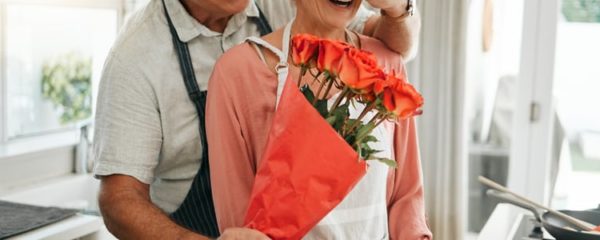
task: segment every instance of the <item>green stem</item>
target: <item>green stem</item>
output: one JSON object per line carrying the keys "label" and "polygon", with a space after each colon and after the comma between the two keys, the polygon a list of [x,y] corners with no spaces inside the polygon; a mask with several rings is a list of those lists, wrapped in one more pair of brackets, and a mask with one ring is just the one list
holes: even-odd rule
{"label": "green stem", "polygon": [[307,67],[303,66],[301,66],[301,72],[298,78],[297,82],[297,86],[300,87],[301,85],[302,78],[306,73],[308,69]]}
{"label": "green stem", "polygon": [[316,94],[315,93],[315,98],[313,100],[313,105],[314,107],[319,99],[319,97],[325,85],[326,81],[330,80],[329,78],[325,78],[321,83],[321,84]]}
{"label": "green stem", "polygon": [[376,124],[367,131],[368,133],[363,136],[355,141],[355,143],[359,143],[366,137],[370,135],[371,131],[372,131],[384,121],[387,119],[384,117],[382,117]]}
{"label": "green stem", "polygon": [[342,126],[341,129],[343,138],[346,138],[347,136],[346,126],[349,120],[350,115],[346,115]]}
{"label": "green stem", "polygon": [[336,100],[332,106],[329,112],[330,115],[338,107],[341,102],[346,96],[350,92],[350,88],[346,86],[345,86],[340,95]]}
{"label": "green stem", "polygon": [[358,127],[362,120],[366,115],[369,112],[376,107],[375,102],[371,102],[367,107],[365,107],[357,119],[357,121],[352,124],[347,132],[350,133],[357,127]]}
{"label": "green stem", "polygon": [[322,98],[322,99],[326,99],[329,94],[332,87],[335,81],[335,78],[331,78],[330,76],[330,81],[324,94]]}
{"label": "green stem", "polygon": [[310,74],[312,75],[314,79],[316,79],[324,72],[319,72],[318,69],[316,74],[309,70]]}
{"label": "green stem", "polygon": [[376,121],[380,116],[381,118],[382,113],[380,112],[376,114],[367,124],[367,125],[372,123]]}
{"label": "green stem", "polygon": [[344,119],[344,124],[342,124],[342,130],[341,134],[344,139],[346,138],[346,124],[348,124],[348,120],[350,119],[350,116],[346,116]]}
{"label": "green stem", "polygon": [[373,129],[370,130],[373,130],[374,129],[386,120],[387,118],[384,117],[382,118],[374,125]]}

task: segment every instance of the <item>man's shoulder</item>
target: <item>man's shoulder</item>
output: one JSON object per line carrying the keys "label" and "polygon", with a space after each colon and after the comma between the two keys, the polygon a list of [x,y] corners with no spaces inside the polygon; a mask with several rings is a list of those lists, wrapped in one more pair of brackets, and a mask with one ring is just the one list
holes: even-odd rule
{"label": "man's shoulder", "polygon": [[148,56],[157,50],[162,49],[165,43],[170,43],[170,36],[161,7],[156,5],[161,1],[150,1],[146,6],[138,10],[129,16],[119,33],[115,41],[111,50],[111,54],[121,60],[126,61],[140,59],[149,60]]}

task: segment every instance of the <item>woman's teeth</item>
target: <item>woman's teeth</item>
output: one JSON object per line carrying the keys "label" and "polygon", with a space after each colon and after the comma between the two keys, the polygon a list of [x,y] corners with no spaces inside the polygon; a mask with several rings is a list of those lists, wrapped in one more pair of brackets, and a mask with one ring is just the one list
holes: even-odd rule
{"label": "woman's teeth", "polygon": [[353,0],[331,0],[329,1],[338,6],[344,7],[348,7],[352,4]]}

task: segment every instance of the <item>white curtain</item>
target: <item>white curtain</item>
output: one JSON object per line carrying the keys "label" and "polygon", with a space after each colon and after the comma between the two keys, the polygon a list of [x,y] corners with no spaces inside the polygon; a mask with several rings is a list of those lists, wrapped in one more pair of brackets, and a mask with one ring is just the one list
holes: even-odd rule
{"label": "white curtain", "polygon": [[467,130],[464,115],[465,69],[464,65],[465,59],[466,20],[468,0],[448,0],[440,1],[425,0],[418,2],[422,19],[422,29],[420,40],[419,54],[408,66],[410,79],[423,94],[425,99],[424,114],[418,117],[419,138],[422,161],[428,222],[436,240],[453,240],[464,239],[463,235],[466,229],[465,223],[467,214],[466,201],[466,189],[467,173],[466,164]]}

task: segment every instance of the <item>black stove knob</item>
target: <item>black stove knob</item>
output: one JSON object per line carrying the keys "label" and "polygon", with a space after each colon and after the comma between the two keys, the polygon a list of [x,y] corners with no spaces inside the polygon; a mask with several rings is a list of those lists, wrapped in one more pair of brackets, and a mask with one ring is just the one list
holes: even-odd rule
{"label": "black stove knob", "polygon": [[529,235],[528,237],[532,239],[543,239],[543,232],[541,227],[539,226],[535,226],[532,231]]}

